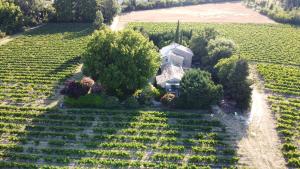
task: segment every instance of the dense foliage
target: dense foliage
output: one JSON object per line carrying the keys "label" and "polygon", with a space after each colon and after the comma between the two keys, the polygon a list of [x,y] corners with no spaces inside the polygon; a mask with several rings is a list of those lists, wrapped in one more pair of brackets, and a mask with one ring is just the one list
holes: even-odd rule
{"label": "dense foliage", "polygon": [[211,76],[208,72],[202,71],[198,69],[193,69],[188,71],[187,71],[185,75],[183,77],[180,84],[181,88],[180,89],[180,94],[178,106],[180,107],[193,109],[194,108],[204,108],[216,103],[221,99],[223,93],[221,85],[217,85],[212,81]]}
{"label": "dense foliage", "polygon": [[22,21],[23,15],[21,11],[19,6],[17,6],[13,3],[5,2],[4,0],[0,0],[0,33],[2,30],[2,32],[10,34],[14,33],[21,30],[23,25]]}
{"label": "dense foliage", "polygon": [[154,46],[149,40],[139,33],[134,31],[129,30],[118,32],[114,32],[106,28],[102,30],[95,32],[91,40],[83,57],[83,61],[84,65],[83,69],[84,73],[101,83],[106,89],[108,94],[117,96],[121,98],[132,95],[136,90],[144,87],[150,78],[154,76],[159,66],[159,55]]}
{"label": "dense foliage", "polygon": [[98,21],[101,20],[101,13],[106,23],[111,23],[113,19],[113,18],[119,11],[119,6],[116,0],[55,0],[54,2],[54,6],[56,10],[56,20],[60,22],[94,22],[96,18]]}
{"label": "dense foliage", "polygon": [[26,26],[30,26],[38,24],[48,20],[49,15],[53,14],[54,11],[49,1],[45,0],[6,0],[12,2],[19,6],[21,10],[24,15],[24,23]]}
{"label": "dense foliage", "polygon": [[300,23],[300,8],[299,10],[300,5],[300,1],[298,0],[283,0],[285,1],[274,0],[268,1],[264,0],[260,1],[256,0],[244,0],[246,4],[250,7],[254,8],[260,12],[261,13],[268,16],[278,22],[283,23],[295,24],[299,25]]}
{"label": "dense foliage", "polygon": [[228,99],[232,99],[236,101],[239,108],[246,109],[248,108],[250,103],[251,97],[251,90],[250,86],[251,84],[247,79],[248,75],[249,77],[248,63],[244,60],[237,57],[233,57],[229,58],[220,60],[216,67],[218,70],[218,78],[224,89],[224,94]]}
{"label": "dense foliage", "polygon": [[34,104],[39,103],[40,100],[50,98],[56,93],[56,89],[59,84],[63,83],[65,79],[73,74],[79,63],[80,59],[79,55],[83,52],[88,40],[87,35],[90,35],[92,31],[92,25],[84,24],[48,24],[38,29],[27,33],[13,41],[5,45],[0,46],[0,75],[1,79],[0,86],[0,102],[2,103],[22,105]]}

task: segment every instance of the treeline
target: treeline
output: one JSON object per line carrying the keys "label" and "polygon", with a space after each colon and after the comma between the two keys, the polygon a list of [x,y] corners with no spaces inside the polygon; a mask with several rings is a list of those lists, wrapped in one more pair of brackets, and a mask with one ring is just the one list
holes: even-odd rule
{"label": "treeline", "polygon": [[146,0],[148,1],[142,0],[124,0],[122,3],[122,11],[125,12],[133,11],[138,10],[145,10],[156,9],[165,8],[182,6],[195,5],[205,3],[227,2],[230,1],[240,1],[238,0]]}
{"label": "treeline", "polygon": [[111,23],[114,17],[120,10],[120,6],[116,0],[56,0],[52,3],[51,1],[47,0],[0,0],[0,38],[8,34],[12,34],[21,31],[26,27],[32,26],[47,22],[85,22],[90,23],[94,22],[98,26],[102,24],[102,22]]}
{"label": "treeline", "polygon": [[247,6],[254,8],[260,12],[260,13],[265,15],[280,23],[285,23],[299,25],[300,23],[300,0],[286,0],[280,1],[276,0],[270,1],[265,0],[261,1],[255,0],[244,0]]}

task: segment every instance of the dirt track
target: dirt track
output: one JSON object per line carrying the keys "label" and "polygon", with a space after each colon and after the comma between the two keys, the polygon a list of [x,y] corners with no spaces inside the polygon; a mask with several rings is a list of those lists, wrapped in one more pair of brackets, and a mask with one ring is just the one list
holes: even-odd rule
{"label": "dirt track", "polygon": [[255,84],[253,85],[252,100],[252,105],[251,110],[249,114],[236,116],[232,114],[227,114],[219,112],[218,116],[221,121],[228,127],[228,132],[235,136],[236,143],[235,143],[238,148],[238,155],[240,158],[239,162],[241,165],[256,169],[285,169],[285,161],[280,150],[280,141],[276,131],[276,122],[267,102],[267,96],[264,91],[262,84],[255,70],[255,66],[251,66],[251,79],[255,81]]}
{"label": "dirt track", "polygon": [[216,23],[259,23],[257,24],[266,23],[276,23],[267,17],[260,14],[246,7],[240,2],[230,2],[226,3],[206,4],[193,6],[179,7],[164,9],[152,10],[140,11],[122,14],[119,18],[120,28],[130,22],[175,22],[179,20],[182,22],[198,22],[211,23],[209,22]]}

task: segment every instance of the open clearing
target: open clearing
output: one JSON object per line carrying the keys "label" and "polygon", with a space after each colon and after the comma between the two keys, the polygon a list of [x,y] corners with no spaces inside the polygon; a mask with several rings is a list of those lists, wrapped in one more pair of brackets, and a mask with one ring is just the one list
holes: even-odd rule
{"label": "open clearing", "polygon": [[222,3],[206,4],[191,6],[170,8],[166,9],[151,10],[141,11],[132,12],[124,14],[119,17],[119,28],[124,27],[127,23],[134,22],[176,22],[179,20],[182,22],[192,22],[215,23],[259,23],[257,24],[266,23],[276,23],[267,17],[260,14],[246,7],[240,2],[229,2],[227,3]]}

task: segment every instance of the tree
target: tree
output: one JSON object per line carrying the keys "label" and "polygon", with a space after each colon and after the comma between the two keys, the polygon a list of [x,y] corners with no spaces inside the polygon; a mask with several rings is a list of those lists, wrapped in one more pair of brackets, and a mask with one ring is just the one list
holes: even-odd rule
{"label": "tree", "polygon": [[120,8],[119,3],[115,0],[100,0],[99,6],[104,18],[104,22],[110,24],[112,23],[114,17],[120,12]]}
{"label": "tree", "polygon": [[141,34],[132,30],[128,30],[119,32],[113,32],[107,28],[103,28],[103,29],[94,33],[91,40],[88,45],[87,49],[83,56],[83,64],[84,62],[83,70],[84,74],[91,77],[100,83],[106,88],[109,95],[113,95],[123,99],[132,94],[138,89],[143,88],[147,83],[149,78],[153,77],[159,68],[160,58],[158,53],[155,48],[154,44],[151,42]]}
{"label": "tree", "polygon": [[201,71],[200,69],[193,69],[186,72],[186,73],[182,79],[180,84],[181,88],[180,87],[179,107],[183,108],[187,108],[191,109],[196,108],[206,108],[210,105],[217,103],[221,98],[223,93],[221,85],[216,85],[211,79],[211,74],[205,71]]}
{"label": "tree", "polygon": [[208,44],[209,41],[212,40],[216,39],[216,37],[220,34],[213,28],[205,28],[200,34],[192,37],[190,44],[190,46],[195,56],[195,58],[194,56],[195,61],[201,62],[202,61],[204,57],[208,56],[208,52],[206,48]]}
{"label": "tree", "polygon": [[0,0],[0,30],[9,34],[15,33],[15,32],[20,30],[22,26],[22,21],[23,15],[20,9],[20,7],[15,5],[15,4],[7,2]]}
{"label": "tree", "polygon": [[223,59],[222,58],[216,66],[215,66],[218,71],[218,77],[220,81],[224,88],[224,95],[230,99],[232,99],[236,101],[239,108],[244,109],[248,108],[251,98],[251,87],[250,89],[251,84],[247,79],[249,72],[248,63],[243,59],[241,59],[235,56],[232,56],[234,57]]}
{"label": "tree", "polygon": [[[219,39],[214,39],[210,41],[209,42],[207,48],[208,54],[208,58],[206,59],[204,63],[206,66],[207,64],[210,65],[212,67],[214,67],[215,63],[216,65],[220,59],[226,58],[230,57],[235,49],[235,43],[231,40],[221,38]],[[205,63],[205,62],[209,62],[207,63]]]}
{"label": "tree", "polygon": [[75,20],[78,22],[93,22],[95,20],[96,16],[97,8],[97,4],[96,0],[75,0],[74,6],[75,12]]}
{"label": "tree", "polygon": [[75,16],[75,14],[73,10],[74,8],[74,1],[76,0],[55,0],[54,2],[54,6],[56,10],[57,17],[57,21],[60,22],[72,22],[74,20]]}
{"label": "tree", "polygon": [[175,34],[174,41],[175,43],[179,43],[180,39],[180,24],[179,19],[178,21]]}
{"label": "tree", "polygon": [[102,28],[100,27],[103,25],[104,19],[101,11],[97,11],[96,13],[96,17],[94,22],[94,26],[96,27],[96,29]]}
{"label": "tree", "polygon": [[46,16],[45,11],[46,13],[47,4],[45,0],[10,0],[8,1],[13,2],[17,5],[21,7],[20,8],[25,17],[25,21],[27,25],[32,25],[40,23],[44,20]]}

